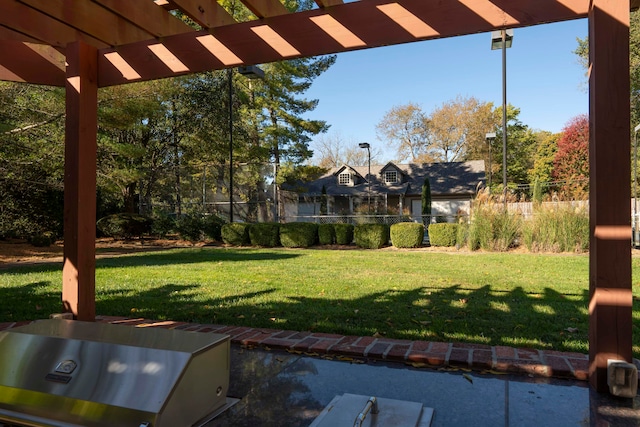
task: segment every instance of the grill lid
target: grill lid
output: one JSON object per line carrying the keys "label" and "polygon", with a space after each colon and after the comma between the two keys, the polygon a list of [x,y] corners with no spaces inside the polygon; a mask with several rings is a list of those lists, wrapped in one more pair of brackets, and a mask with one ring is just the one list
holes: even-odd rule
{"label": "grill lid", "polygon": [[32,426],[66,426],[79,425],[88,427],[129,426],[137,427],[146,424],[153,427],[193,426],[226,404],[229,376],[229,337],[224,335],[84,322],[58,319],[51,319],[0,332],[0,412],[0,420]]}

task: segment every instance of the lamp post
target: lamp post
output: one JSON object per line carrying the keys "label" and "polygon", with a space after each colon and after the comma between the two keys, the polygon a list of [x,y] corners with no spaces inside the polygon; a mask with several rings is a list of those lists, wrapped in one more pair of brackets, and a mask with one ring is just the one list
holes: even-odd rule
{"label": "lamp post", "polygon": [[491,191],[492,179],[492,144],[496,137],[496,133],[494,132],[489,132],[491,133],[486,133],[486,138],[489,148],[489,176],[488,185],[489,191]]}
{"label": "lamp post", "polygon": [[633,222],[632,220],[634,230],[632,242],[632,246],[637,247],[640,235],[639,234],[638,226],[637,207],[637,177],[638,179],[637,170],[637,134],[640,129],[640,124],[634,128],[634,170],[633,193],[634,200],[633,207]]}
{"label": "lamp post", "polygon": [[507,171],[506,167],[507,159],[507,116],[506,73],[506,49],[512,47],[513,35],[513,29],[505,29],[497,31],[492,31],[491,36],[491,49],[493,50],[502,49],[502,71],[503,107],[502,111],[503,151],[503,195],[505,207],[507,206],[506,196],[507,186]]}
{"label": "lamp post", "polygon": [[[233,224],[233,141],[233,69],[229,68],[227,71],[228,75],[228,88],[229,130],[229,199],[229,222]],[[264,79],[264,71],[257,66],[253,65],[238,67],[238,72],[250,79]]]}
{"label": "lamp post", "polygon": [[367,177],[368,187],[368,212],[370,215],[371,211],[371,161],[370,148],[370,144],[366,142],[362,142],[364,143],[359,143],[359,147],[362,148],[366,148],[368,153],[368,173]]}

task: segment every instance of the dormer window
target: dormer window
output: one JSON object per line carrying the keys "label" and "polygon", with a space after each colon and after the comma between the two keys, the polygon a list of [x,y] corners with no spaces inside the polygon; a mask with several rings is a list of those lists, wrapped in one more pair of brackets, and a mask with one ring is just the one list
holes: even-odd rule
{"label": "dormer window", "polygon": [[349,185],[351,181],[351,174],[349,173],[340,173],[338,177],[338,181],[339,185]]}
{"label": "dormer window", "polygon": [[384,171],[384,177],[385,183],[389,184],[393,184],[398,182],[398,175],[397,171],[394,170]]}

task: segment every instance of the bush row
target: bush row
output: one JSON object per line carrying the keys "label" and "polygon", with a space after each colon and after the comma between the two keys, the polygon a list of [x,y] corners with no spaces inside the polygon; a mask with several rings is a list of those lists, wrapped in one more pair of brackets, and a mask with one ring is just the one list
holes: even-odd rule
{"label": "bush row", "polygon": [[588,214],[585,210],[578,208],[564,207],[540,208],[536,210],[531,218],[525,219],[519,214],[507,212],[503,209],[497,209],[490,205],[479,205],[474,208],[472,215],[472,221],[468,223],[463,221],[457,224],[431,224],[428,229],[429,240],[432,246],[452,246],[461,247],[466,246],[471,250],[505,251],[511,248],[523,245],[531,252],[586,252],[589,248],[589,219]]}
{"label": "bush row", "polygon": [[316,244],[327,245],[349,245],[353,243],[358,247],[370,249],[377,249],[387,245],[391,242],[395,247],[418,247],[422,244],[424,233],[424,228],[422,224],[414,223],[401,223],[390,226],[382,224],[320,224],[296,222],[283,224],[264,223],[256,224],[238,223],[226,224],[221,228],[222,242],[232,245],[249,245],[267,247],[281,246],[288,247],[308,247]]}
{"label": "bush row", "polygon": [[104,217],[97,221],[97,231],[99,236],[110,237],[121,239],[139,238],[150,235],[161,237],[165,237],[170,234],[177,233],[182,239],[192,241],[199,241],[205,238],[219,241],[221,237],[221,229],[226,220],[216,215],[183,215],[178,219],[165,215],[157,216],[152,218],[143,215],[128,213],[119,213]]}
{"label": "bush row", "polygon": [[[184,240],[197,241],[206,238],[237,246],[251,245],[265,247],[307,247],[315,245],[349,245],[353,243],[360,248],[375,249],[391,244],[400,248],[414,248],[423,245],[424,226],[418,223],[404,222],[390,226],[382,224],[352,224],[276,223],[239,223],[227,224],[223,218],[213,215],[184,215],[177,220],[167,216],[151,218],[140,215],[123,213],[107,216],[97,221],[99,235],[124,239],[151,235],[162,237],[175,232]],[[523,219],[521,215],[510,213],[489,204],[478,204],[473,209],[471,222],[429,224],[428,232],[429,241],[432,246],[467,247],[471,250],[505,251],[515,246],[524,245],[529,251],[580,252],[588,251],[589,239],[589,224],[588,213],[579,209],[567,208],[539,208],[531,219]],[[47,246],[55,240],[55,234],[42,233],[29,240],[35,245]]]}

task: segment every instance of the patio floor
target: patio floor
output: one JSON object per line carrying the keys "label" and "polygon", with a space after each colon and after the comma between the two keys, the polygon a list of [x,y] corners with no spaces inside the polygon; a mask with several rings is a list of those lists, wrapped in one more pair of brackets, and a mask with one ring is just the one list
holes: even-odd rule
{"label": "patio floor", "polygon": [[[229,396],[240,399],[238,403],[209,423],[206,427],[237,426],[308,426],[335,397],[346,393],[417,402],[435,410],[431,427],[469,426],[480,427],[495,426],[640,426],[640,395],[633,399],[623,399],[593,392],[587,384],[587,356],[582,354],[466,344],[395,340],[385,338],[340,336],[340,335],[152,320],[99,316],[97,320],[103,322],[227,334],[231,336],[231,368]],[[0,323],[1,330],[30,322]]]}

